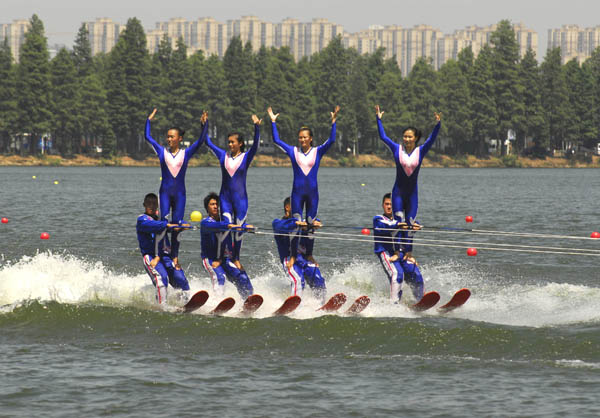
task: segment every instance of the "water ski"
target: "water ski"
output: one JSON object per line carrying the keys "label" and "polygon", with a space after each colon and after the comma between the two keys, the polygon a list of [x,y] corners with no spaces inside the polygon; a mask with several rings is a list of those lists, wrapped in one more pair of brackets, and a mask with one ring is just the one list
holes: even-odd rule
{"label": "water ski", "polygon": [[359,297],[358,297],[346,312],[348,314],[357,314],[361,312],[368,306],[370,302],[370,298],[368,296],[364,295]]}
{"label": "water ski", "polygon": [[296,309],[299,305],[302,299],[298,296],[289,296],[283,303],[280,308],[273,313],[274,316],[286,315],[290,313]]}
{"label": "water ski", "polygon": [[471,294],[470,290],[466,288],[462,288],[455,293],[449,302],[439,308],[440,311],[447,312],[451,311],[463,305],[469,298]]}
{"label": "water ski", "polygon": [[209,297],[208,292],[202,290],[195,293],[190,299],[182,308],[182,312],[187,313],[193,312],[205,304]]}
{"label": "water ski", "polygon": [[235,300],[231,297],[228,297],[220,302],[210,313],[213,315],[222,315],[232,309],[235,304]]}
{"label": "water ski", "polygon": [[248,297],[244,303],[242,311],[243,314],[248,315],[252,314],[254,312],[262,305],[263,301],[263,297],[257,294],[253,294]]}
{"label": "water ski", "polygon": [[439,292],[432,291],[425,294],[419,302],[409,307],[413,310],[418,311],[423,311],[431,308],[439,301],[440,297]]}
{"label": "water ski", "polygon": [[346,302],[347,298],[344,293],[338,293],[333,296],[321,307],[317,310],[322,310],[326,312],[332,312],[337,310]]}

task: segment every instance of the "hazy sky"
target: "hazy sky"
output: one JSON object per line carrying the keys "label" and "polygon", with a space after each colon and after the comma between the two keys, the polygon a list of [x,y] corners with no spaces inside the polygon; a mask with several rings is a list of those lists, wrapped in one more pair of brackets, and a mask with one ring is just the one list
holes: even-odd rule
{"label": "hazy sky", "polygon": [[173,17],[182,17],[190,20],[200,17],[210,16],[221,22],[247,15],[255,15],[261,19],[276,23],[287,17],[293,17],[303,21],[309,21],[315,17],[323,17],[343,26],[346,31],[355,32],[375,24],[383,25],[398,24],[404,27],[411,27],[417,24],[428,24],[446,33],[474,24],[482,26],[491,24],[505,18],[515,22],[522,22],[528,27],[538,32],[540,49],[538,53],[544,56],[547,44],[547,29],[557,28],[564,24],[577,24],[584,27],[600,26],[600,1],[596,0],[393,0],[360,1],[356,0],[306,0],[302,1],[274,0],[218,0],[214,1],[198,0],[94,0],[0,0],[0,23],[8,23],[15,19],[29,18],[35,13],[43,20],[50,45],[57,43],[71,46],[81,22],[94,20],[98,17],[108,17],[119,23],[125,23],[128,17],[138,17],[146,29],[152,29],[157,21],[165,21]]}

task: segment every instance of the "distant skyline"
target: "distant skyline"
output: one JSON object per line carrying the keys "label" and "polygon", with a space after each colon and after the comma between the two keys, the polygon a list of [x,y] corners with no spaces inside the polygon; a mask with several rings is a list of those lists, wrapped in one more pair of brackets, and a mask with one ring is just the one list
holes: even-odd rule
{"label": "distant skyline", "polygon": [[399,0],[382,0],[375,2],[351,0],[329,0],[281,1],[277,3],[264,0],[222,0],[193,5],[187,0],[160,1],[156,0],[103,0],[99,2],[86,0],[0,0],[0,23],[9,23],[16,19],[29,19],[35,12],[44,22],[49,44],[63,44],[70,47],[82,22],[92,21],[100,17],[106,17],[123,24],[131,17],[138,17],[145,29],[152,29],[157,22],[179,17],[190,20],[208,16],[223,22],[251,14],[263,20],[276,23],[288,17],[296,18],[301,21],[310,21],[314,18],[325,18],[344,27],[346,32],[357,32],[371,25],[398,25],[409,27],[419,24],[427,24],[447,34],[471,25],[486,26],[507,18],[514,23],[522,22],[528,27],[538,32],[539,42],[538,59],[543,59],[547,47],[548,29],[558,28],[566,24],[575,24],[585,28],[600,25],[600,2],[587,0],[505,0],[501,2],[486,0],[430,0],[426,2]]}

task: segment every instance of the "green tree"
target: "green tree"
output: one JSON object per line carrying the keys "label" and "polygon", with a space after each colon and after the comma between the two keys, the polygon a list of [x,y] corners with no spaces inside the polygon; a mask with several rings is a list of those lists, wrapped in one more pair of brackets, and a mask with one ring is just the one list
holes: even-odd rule
{"label": "green tree", "polygon": [[431,59],[419,58],[416,62],[407,78],[408,86],[407,108],[413,117],[411,124],[422,130],[425,136],[435,125],[434,112],[438,111],[440,87],[438,82],[437,75],[433,69]]}
{"label": "green tree", "polygon": [[107,73],[108,82],[107,86],[108,112],[112,130],[116,136],[117,150],[133,155],[139,153],[143,139],[144,121],[154,106],[149,101],[150,96],[149,89],[149,57],[146,47],[146,38],[140,21],[136,18],[130,18],[127,23],[125,29],[121,34],[117,43],[110,54]]}
{"label": "green tree", "polygon": [[229,129],[229,121],[232,106],[225,88],[227,82],[224,67],[224,63],[215,55],[211,55],[205,62],[205,68],[207,92],[207,109],[209,114],[210,128],[209,134],[216,140],[226,135]]}
{"label": "green tree", "polygon": [[70,156],[74,153],[80,153],[81,133],[82,129],[81,120],[79,116],[80,102],[80,86],[77,76],[77,71],[72,54],[67,51],[66,48],[62,48],[51,62],[51,79],[52,85],[51,104],[50,108],[52,111],[52,134],[54,139],[54,143],[62,155]]}
{"label": "green tree", "polygon": [[359,54],[356,50],[350,49],[348,54],[349,60],[349,78],[347,86],[347,97],[345,101],[347,108],[345,117],[343,121],[346,138],[346,147],[352,147],[353,152],[357,154],[364,148],[368,148],[370,144],[368,138],[369,133],[372,132],[373,123],[371,117],[372,113],[369,101],[367,72],[367,59]]}
{"label": "green tree", "polygon": [[206,65],[203,51],[199,50],[192,55],[188,60],[190,75],[190,89],[191,95],[188,99],[187,107],[191,117],[191,129],[190,133],[195,137],[199,136],[201,129],[200,118],[204,110],[208,110],[207,80]]}
{"label": "green tree", "polygon": [[468,79],[463,72],[459,63],[454,60],[448,60],[440,69],[438,74],[439,84],[440,111],[444,114],[442,127],[444,131],[451,140],[455,154],[465,154],[468,150],[468,144],[473,134],[473,129],[471,117],[471,101],[468,83]]}
{"label": "green tree", "polygon": [[493,63],[492,52],[490,46],[485,45],[480,51],[473,65],[473,71],[469,81],[472,103],[473,142],[471,148],[477,156],[483,156],[487,155],[486,139],[491,139],[496,138],[497,110],[494,99],[494,95],[495,87],[492,67]]}
{"label": "green tree", "polygon": [[348,52],[343,48],[341,37],[339,36],[330,41],[327,47],[312,57],[311,61],[314,66],[314,79],[313,90],[316,102],[316,120],[314,132],[315,138],[319,141],[329,137],[331,126],[330,113],[336,105],[341,105],[341,110],[338,117],[337,142],[337,150],[346,148],[345,115],[348,109],[347,102],[347,93],[349,79]]}
{"label": "green tree", "polygon": [[521,97],[523,88],[519,81],[518,73],[519,49],[515,36],[514,29],[508,20],[503,20],[498,23],[497,29],[491,35],[490,42],[492,46],[493,68],[492,66],[495,85],[495,92],[494,96],[497,115],[497,137],[502,140],[506,139],[508,130],[516,128],[520,122],[519,118],[523,113],[523,103]]}
{"label": "green tree", "polygon": [[85,23],[81,25],[74,43],[73,50],[73,54],[74,64],[77,70],[77,73],[80,78],[86,77],[94,71],[94,63],[91,51],[91,45],[89,39],[89,32]]}
{"label": "green tree", "polygon": [[96,146],[102,146],[102,157],[111,157],[115,155],[116,151],[116,139],[109,122],[107,110],[108,109],[107,94],[99,74],[93,72],[83,78],[80,90],[80,103],[81,103],[79,115],[82,125],[82,132],[86,140],[87,147]]}
{"label": "green tree", "polygon": [[20,51],[19,62],[17,69],[17,80],[16,85],[18,93],[18,125],[22,132],[30,134],[29,150],[32,155],[36,152],[37,140],[44,134],[48,132],[52,115],[49,108],[49,93],[51,89],[49,65],[49,56],[43,23],[35,13],[30,20],[30,29],[25,35],[25,39]]}
{"label": "green tree", "polygon": [[8,44],[8,40],[6,37],[0,47],[0,152],[8,152],[11,137],[16,131],[15,123],[17,116],[17,106],[15,82],[15,68],[13,64],[13,59],[11,50]]}
{"label": "green tree", "polygon": [[590,58],[586,61],[584,66],[586,69],[586,75],[589,79],[591,89],[594,99],[592,113],[593,117],[592,122],[595,133],[597,139],[600,134],[600,47],[597,47],[593,52]]}
{"label": "green tree", "polygon": [[520,150],[524,149],[525,145],[525,138],[532,138],[534,143],[534,153],[539,156],[546,154],[544,149],[547,145],[544,139],[548,137],[545,131],[544,110],[542,106],[541,96],[541,92],[540,70],[534,53],[530,48],[521,61],[519,68],[519,77],[523,86],[522,98],[523,102],[523,114],[517,129],[517,143]]}
{"label": "green tree", "polygon": [[[408,79],[402,79],[400,71],[386,71],[382,76],[377,86],[377,100],[376,102],[385,113],[383,120],[387,137],[394,139],[401,138],[403,129],[408,126],[413,125],[414,115],[408,108],[409,97],[408,88]],[[383,150],[386,154],[389,150],[379,139],[378,132],[372,138],[373,143],[371,148],[375,150]],[[376,127],[376,113],[374,108],[371,108],[368,117],[369,121]]]}
{"label": "green tree", "polygon": [[600,100],[600,96],[595,96],[594,73],[592,66],[588,64],[589,60],[581,64],[581,70],[579,74],[579,79],[577,84],[578,88],[578,105],[581,118],[580,133],[585,145],[590,148],[594,147],[598,142],[599,133],[600,126],[595,124],[595,119],[598,115]]}
{"label": "green tree", "polygon": [[567,125],[567,117],[568,93],[565,78],[561,66],[561,55],[560,48],[553,48],[548,51],[541,66],[541,90],[542,94],[541,99],[545,117],[545,123],[547,127],[551,146],[558,149],[564,147],[564,141],[566,137]]}
{"label": "green tree", "polygon": [[167,96],[167,108],[165,109],[170,126],[177,126],[189,131],[193,123],[200,124],[200,122],[193,121],[191,102],[193,97],[191,70],[187,56],[187,48],[182,38],[179,38],[176,45],[176,49],[174,50],[169,68],[169,88]]}
{"label": "green tree", "polygon": [[254,73],[254,66],[252,49],[249,43],[243,48],[240,37],[234,37],[231,41],[225,53],[223,60],[223,67],[225,72],[226,84],[226,93],[230,103],[235,104],[231,108],[229,123],[230,130],[234,132],[244,132],[248,127],[248,122],[252,114],[256,112],[255,108],[256,102],[256,77]]}

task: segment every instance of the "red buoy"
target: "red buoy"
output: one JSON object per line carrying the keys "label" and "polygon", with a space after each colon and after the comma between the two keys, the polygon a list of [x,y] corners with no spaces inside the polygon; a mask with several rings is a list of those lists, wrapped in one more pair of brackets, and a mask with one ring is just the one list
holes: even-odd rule
{"label": "red buoy", "polygon": [[1,223],[6,224],[8,223],[8,218],[4,217],[2,218],[1,219]]}
{"label": "red buoy", "polygon": [[473,217],[469,215],[465,217],[465,221],[468,223],[472,223],[473,221]]}
{"label": "red buoy", "polygon": [[476,256],[478,252],[476,248],[472,248],[472,247],[467,249],[467,255],[470,256]]}
{"label": "red buoy", "polygon": [[600,239],[600,232],[595,231],[591,233],[591,238],[596,239]]}
{"label": "red buoy", "polygon": [[45,232],[42,232],[40,236],[40,239],[44,240],[48,240],[50,237],[49,233]]}
{"label": "red buoy", "polygon": [[362,234],[365,235],[370,235],[370,229],[366,228],[363,228],[361,231]]}

